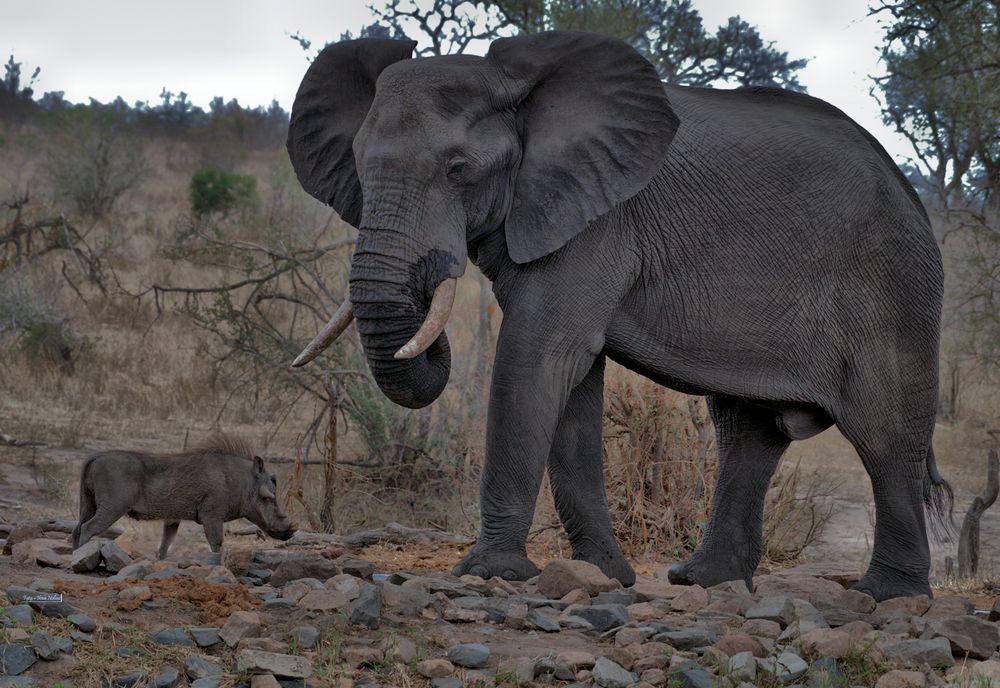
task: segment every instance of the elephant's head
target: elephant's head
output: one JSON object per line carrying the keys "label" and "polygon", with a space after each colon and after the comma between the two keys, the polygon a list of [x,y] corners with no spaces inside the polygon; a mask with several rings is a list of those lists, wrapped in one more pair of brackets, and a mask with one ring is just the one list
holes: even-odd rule
{"label": "elephant's head", "polygon": [[298,91],[292,113],[288,146],[294,168],[305,189],[360,229],[350,275],[350,298],[295,364],[310,361],[355,318],[373,376],[385,394],[398,404],[416,408],[430,404],[443,390],[450,371],[450,351],[443,329],[453,303],[456,279],[466,270],[467,246],[502,230],[510,260],[524,264],[555,252],[597,218],[644,187],[659,168],[678,124],[654,68],[626,43],[596,34],[553,32],[496,40],[485,57],[453,56],[409,60],[414,42],[372,39],[342,42],[326,47],[309,68]]}

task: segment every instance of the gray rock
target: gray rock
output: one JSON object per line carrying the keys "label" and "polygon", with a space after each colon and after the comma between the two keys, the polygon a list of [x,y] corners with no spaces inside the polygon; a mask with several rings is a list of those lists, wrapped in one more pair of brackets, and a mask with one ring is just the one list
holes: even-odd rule
{"label": "gray rock", "polygon": [[713,684],[711,676],[706,670],[693,661],[688,661],[681,663],[672,670],[670,674],[670,686],[680,688],[711,688],[716,684]]}
{"label": "gray rock", "polygon": [[710,630],[699,628],[690,628],[674,631],[667,631],[654,636],[654,641],[664,642],[681,651],[691,650],[696,648],[709,646],[718,641],[718,635]]}
{"label": "gray rock", "polygon": [[198,647],[205,648],[213,646],[221,641],[219,634],[220,629],[213,627],[198,627],[194,628],[190,628],[190,633]]}
{"label": "gray rock", "polygon": [[70,567],[75,572],[88,572],[97,569],[101,561],[101,549],[103,541],[97,538],[94,538],[75,550],[72,555]]}
{"label": "gray rock", "polygon": [[187,636],[183,628],[167,628],[156,632],[151,635],[152,640],[162,645],[188,647],[192,648],[196,646]]}
{"label": "gray rock", "polygon": [[729,658],[728,665],[729,676],[739,681],[745,681],[752,682],[756,679],[757,664],[756,659],[752,652],[744,651],[736,654]]}
{"label": "gray rock", "polygon": [[347,553],[334,560],[344,573],[363,579],[371,579],[374,572],[374,565],[366,559],[353,554]]}
{"label": "gray rock", "polygon": [[296,606],[296,601],[287,598],[275,597],[264,601],[261,608],[267,610],[284,609],[289,609]]}
{"label": "gray rock", "polygon": [[771,657],[758,660],[758,666],[760,670],[769,675],[773,676],[776,680],[784,682],[793,681],[805,674],[809,666],[803,659],[793,652],[785,651],[775,658]]}
{"label": "gray rock", "polygon": [[102,684],[105,685],[109,685],[113,688],[131,688],[143,684],[147,679],[147,675],[143,672],[139,671],[113,678],[109,684]]}
{"label": "gray rock", "polygon": [[247,671],[259,673],[271,673],[277,676],[296,678],[306,678],[311,675],[312,665],[308,660],[302,657],[249,649],[240,652],[237,657],[237,671]]}
{"label": "gray rock", "polygon": [[528,611],[524,621],[525,625],[529,628],[540,630],[544,632],[559,632],[561,628],[560,624],[553,619],[543,613],[539,607]]}
{"label": "gray rock", "polygon": [[562,628],[585,631],[595,631],[594,626],[588,621],[578,616],[572,615],[561,618],[560,625]]}
{"label": "gray rock", "polygon": [[990,611],[988,616],[988,620],[992,622],[1000,622],[1000,598],[997,598],[994,603]]}
{"label": "gray rock", "polygon": [[604,657],[598,657],[592,670],[593,681],[599,686],[603,688],[626,688],[638,681],[636,675],[628,671],[618,664]]}
{"label": "gray rock", "polygon": [[289,635],[300,649],[312,649],[319,640],[320,634],[318,630],[313,626],[307,624],[295,627],[290,631]]}
{"label": "gray rock", "polygon": [[96,628],[96,624],[88,615],[81,612],[76,612],[66,616],[67,620],[75,626],[81,631],[85,633],[92,633]]}
{"label": "gray rock", "polygon": [[79,611],[73,606],[63,601],[43,601],[38,598],[46,593],[20,586],[9,586],[6,590],[7,597],[16,604],[26,603],[30,605],[32,609],[52,618],[65,618]]}
{"label": "gray rock", "polygon": [[256,612],[242,611],[237,611],[230,615],[228,620],[219,633],[221,639],[230,647],[235,647],[240,640],[246,638],[255,636],[260,630],[260,617]]}
{"label": "gray rock", "polygon": [[22,676],[0,676],[0,688],[28,687],[32,687],[36,685],[33,678]]}
{"label": "gray rock", "polygon": [[30,668],[36,662],[36,656],[32,649],[20,644],[6,644],[0,644],[0,675],[15,676]]}
{"label": "gray rock", "polygon": [[456,677],[439,677],[431,680],[431,684],[432,688],[463,688],[463,684],[462,680]]}
{"label": "gray rock", "polygon": [[116,648],[115,653],[119,656],[125,658],[140,658],[145,656],[146,652],[142,649],[125,646],[127,647],[120,647]]}
{"label": "gray rock", "polygon": [[392,612],[406,616],[416,616],[426,607],[431,604],[434,598],[425,591],[412,589],[389,583],[384,583],[382,587],[383,601],[386,608]]}
{"label": "gray rock", "polygon": [[624,590],[615,590],[611,591],[600,592],[591,599],[591,603],[596,605],[609,604],[614,604],[628,606],[635,602],[634,596],[630,591]]}
{"label": "gray rock", "polygon": [[625,605],[615,604],[607,604],[605,605],[594,605],[573,610],[573,615],[583,619],[591,624],[597,632],[603,632],[626,624],[630,620]]}
{"label": "gray rock", "polygon": [[278,587],[290,581],[305,578],[313,578],[321,580],[325,580],[341,573],[341,569],[333,560],[325,558],[320,554],[313,551],[289,556],[280,562],[274,570],[270,577],[270,584]]}
{"label": "gray rock", "polygon": [[971,616],[960,616],[952,618],[934,621],[929,624],[929,629],[933,637],[945,637],[950,643],[953,654],[962,656],[966,654],[976,659],[989,659],[997,649],[1000,644],[1000,630],[996,624]]}
{"label": "gray rock", "polygon": [[0,611],[0,626],[30,626],[33,622],[33,613],[30,605],[24,604],[18,604],[6,608]]}
{"label": "gray rock", "polygon": [[117,573],[133,562],[132,558],[118,545],[113,541],[104,541],[100,547],[100,555],[104,562],[106,570],[112,573]]}
{"label": "gray rock", "polygon": [[55,660],[62,654],[72,654],[72,641],[68,638],[53,636],[41,631],[32,634],[30,640],[32,648],[37,656],[41,659],[49,661]]}
{"label": "gray rock", "polygon": [[191,680],[208,677],[216,677],[221,676],[223,672],[220,666],[198,655],[190,655],[185,660],[185,673]]}
{"label": "gray rock", "polygon": [[107,580],[115,582],[127,580],[128,578],[142,579],[148,575],[149,571],[148,566],[148,562],[143,561],[133,563],[125,566]]}
{"label": "gray rock", "polygon": [[151,688],[180,688],[182,679],[180,673],[175,667],[167,667],[160,672],[152,681],[150,685]]}
{"label": "gray rock", "polygon": [[360,594],[354,602],[350,618],[352,623],[364,626],[370,629],[375,629],[379,628],[382,606],[382,591],[379,586],[372,584],[362,586]]}
{"label": "gray rock", "polygon": [[491,655],[491,651],[487,646],[477,643],[466,643],[452,647],[448,652],[448,659],[455,664],[467,668],[475,669],[484,666],[488,661]]}
{"label": "gray rock", "polygon": [[75,641],[87,643],[92,643],[93,639],[92,635],[77,630],[70,633],[70,638]]}
{"label": "gray rock", "polygon": [[192,682],[190,688],[218,688],[220,685],[220,677],[216,677],[206,677],[200,678]]}
{"label": "gray rock", "polygon": [[745,615],[746,619],[763,619],[777,622],[784,628],[796,619],[795,608],[790,598],[785,596],[774,596],[761,599],[757,604],[747,610]]}
{"label": "gray rock", "polygon": [[898,666],[902,666],[919,668],[923,663],[932,666],[950,666],[954,664],[950,643],[946,638],[940,637],[933,639],[915,639],[891,641],[883,641],[877,644],[887,661]]}

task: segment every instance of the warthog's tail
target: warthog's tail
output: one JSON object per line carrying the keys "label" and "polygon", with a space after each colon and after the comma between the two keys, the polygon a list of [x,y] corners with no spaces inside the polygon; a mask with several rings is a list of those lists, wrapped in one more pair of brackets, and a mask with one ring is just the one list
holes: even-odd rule
{"label": "warthog's tail", "polygon": [[930,533],[937,542],[948,542],[954,529],[953,511],[954,503],[954,494],[951,486],[939,473],[932,448],[928,447],[926,459],[926,469],[923,486],[923,497]]}
{"label": "warthog's tail", "polygon": [[78,521],[72,533],[72,540],[74,549],[78,548],[81,544],[79,541],[83,524],[95,515],[97,508],[95,496],[88,483],[87,476],[88,470],[97,457],[96,455],[88,458],[83,465],[81,471],[79,495],[79,514]]}

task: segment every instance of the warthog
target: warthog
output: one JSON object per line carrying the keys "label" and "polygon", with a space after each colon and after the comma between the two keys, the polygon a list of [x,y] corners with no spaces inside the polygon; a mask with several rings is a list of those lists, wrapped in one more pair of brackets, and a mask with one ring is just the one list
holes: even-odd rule
{"label": "warthog", "polygon": [[177,454],[157,454],[123,451],[109,451],[96,454],[87,459],[81,471],[79,521],[73,533],[73,546],[78,548],[109,527],[124,515],[141,520],[165,520],[158,557],[165,558],[182,519],[202,524],[212,552],[219,553],[223,540],[223,524],[243,516],[272,537],[287,541],[297,529],[276,502],[276,478],[265,470],[263,461],[241,440],[224,436],[217,436],[189,451]]}

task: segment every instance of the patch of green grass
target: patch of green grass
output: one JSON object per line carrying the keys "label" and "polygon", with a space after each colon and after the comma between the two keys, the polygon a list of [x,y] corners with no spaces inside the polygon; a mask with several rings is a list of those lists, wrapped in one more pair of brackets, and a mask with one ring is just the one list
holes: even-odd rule
{"label": "patch of green grass", "polygon": [[313,664],[318,676],[328,679],[335,678],[341,671],[340,653],[344,642],[343,632],[338,629],[328,629],[321,636],[316,648],[316,655]]}

